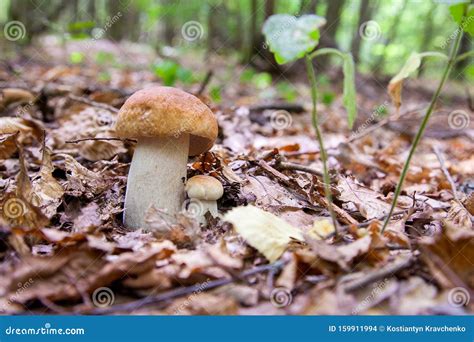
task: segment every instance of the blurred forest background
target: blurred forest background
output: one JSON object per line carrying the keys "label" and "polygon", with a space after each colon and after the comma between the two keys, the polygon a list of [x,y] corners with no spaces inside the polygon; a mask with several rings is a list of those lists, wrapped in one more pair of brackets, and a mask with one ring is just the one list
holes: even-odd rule
{"label": "blurred forest background", "polygon": [[[65,44],[70,41],[107,39],[113,42],[125,41],[146,44],[158,55],[170,60],[163,65],[154,61],[150,67],[163,78],[175,78],[168,75],[170,68],[180,71],[177,77],[186,80],[187,70],[180,70],[176,58],[191,52],[193,56],[199,53],[205,56],[210,54],[227,56],[229,64],[241,63],[253,67],[256,71],[273,73],[277,69],[271,53],[266,49],[261,31],[262,24],[271,14],[284,13],[295,15],[315,13],[326,18],[327,23],[322,30],[320,47],[335,47],[352,52],[359,72],[373,74],[379,77],[395,74],[412,51],[447,50],[446,39],[457,28],[449,16],[448,4],[442,1],[400,0],[381,1],[373,0],[218,0],[194,1],[164,0],[122,0],[118,1],[102,0],[73,0],[69,1],[53,0],[1,0],[0,5],[0,25],[13,20],[24,24],[27,31],[20,43],[26,44],[46,34],[52,34],[59,40],[57,44]],[[125,64],[125,60],[114,60],[107,46],[101,49],[94,45],[92,58],[99,63]],[[79,50],[67,52],[70,63],[79,63],[91,58],[90,53]],[[457,73],[472,80],[474,76],[474,68],[467,59],[457,67]],[[472,42],[465,34],[459,54],[472,49]],[[439,71],[435,64],[431,67],[423,68],[421,72],[430,75]],[[256,82],[268,82],[269,74],[256,77]],[[327,68],[329,60],[321,59],[318,67]],[[183,34],[186,29],[190,35],[183,45]],[[132,66],[138,61],[128,61]],[[164,83],[173,83],[168,79]],[[254,77],[248,74],[243,77]]]}

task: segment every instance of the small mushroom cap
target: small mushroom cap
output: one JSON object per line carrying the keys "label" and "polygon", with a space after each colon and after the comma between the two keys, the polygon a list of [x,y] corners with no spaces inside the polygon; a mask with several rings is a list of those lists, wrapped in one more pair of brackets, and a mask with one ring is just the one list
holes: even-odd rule
{"label": "small mushroom cap", "polygon": [[222,197],[223,193],[223,187],[221,183],[215,178],[210,176],[202,175],[198,175],[189,179],[186,184],[185,189],[189,197],[202,200],[216,200]]}
{"label": "small mushroom cap", "polygon": [[218,129],[217,120],[209,107],[196,97],[179,89],[171,87],[155,86],[140,90],[129,97],[119,111],[115,129],[118,136],[124,138],[157,137],[176,137],[182,134],[190,134],[190,140],[189,155],[194,156],[209,150],[217,137]]}

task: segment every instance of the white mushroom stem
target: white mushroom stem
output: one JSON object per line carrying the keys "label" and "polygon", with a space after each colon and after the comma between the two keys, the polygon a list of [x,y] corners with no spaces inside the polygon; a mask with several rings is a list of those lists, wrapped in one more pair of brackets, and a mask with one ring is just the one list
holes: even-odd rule
{"label": "white mushroom stem", "polygon": [[206,224],[205,214],[209,211],[214,218],[218,216],[217,204],[216,200],[204,200],[195,198],[190,200],[187,210],[188,214],[192,216],[201,224]]}
{"label": "white mushroom stem", "polygon": [[203,209],[204,215],[209,211],[214,218],[218,216],[217,204],[216,200],[201,200],[202,206],[203,204]]}
{"label": "white mushroom stem", "polygon": [[170,137],[140,138],[135,149],[129,173],[126,193],[124,222],[126,226],[132,229],[146,228],[145,217],[147,210],[152,206],[158,209],[164,209],[170,214],[176,214],[181,210],[184,199],[184,182],[186,174],[189,146],[189,134],[181,134],[176,138]]}

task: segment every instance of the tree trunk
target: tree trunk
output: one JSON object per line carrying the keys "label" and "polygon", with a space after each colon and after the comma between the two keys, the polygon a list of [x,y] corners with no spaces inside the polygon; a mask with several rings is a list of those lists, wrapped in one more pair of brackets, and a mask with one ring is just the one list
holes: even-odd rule
{"label": "tree trunk", "polygon": [[[400,22],[408,2],[407,0],[404,0],[402,7],[398,12],[397,16],[396,16],[392,25],[386,37],[385,44],[385,46],[389,45],[396,37],[398,28]],[[383,53],[376,61],[374,64],[372,69],[377,73],[378,72],[383,68],[385,60],[385,53]]]}
{"label": "tree trunk", "polygon": [[[322,37],[320,47],[333,47],[337,44],[335,39],[336,35],[340,22],[340,17],[344,4],[345,0],[328,0],[328,5],[326,15],[327,25],[321,29],[321,35]],[[319,67],[326,70],[329,60],[329,56],[321,56],[316,62]]]}
{"label": "tree trunk", "polygon": [[301,2],[299,14],[314,14],[316,13],[317,5],[317,0],[302,0]]}
{"label": "tree trunk", "polygon": [[362,25],[366,22],[371,18],[374,6],[370,6],[369,0],[361,0],[359,10],[359,14],[358,23],[351,44],[351,51],[355,62],[357,63],[360,59],[360,57],[361,35],[359,31]]}
{"label": "tree trunk", "polygon": [[254,49],[257,44],[258,37],[257,28],[257,0],[251,0],[250,26],[250,34],[249,45],[247,50],[246,63],[250,62],[254,54]]}
{"label": "tree trunk", "polygon": [[[422,38],[420,50],[420,52],[427,51],[430,47],[434,33],[434,28],[432,19],[435,11],[437,7],[433,4],[428,11],[425,18],[429,18],[425,21],[424,32]],[[422,60],[421,65],[419,69],[419,76],[423,75],[426,70],[425,66],[425,62],[426,61]]]}

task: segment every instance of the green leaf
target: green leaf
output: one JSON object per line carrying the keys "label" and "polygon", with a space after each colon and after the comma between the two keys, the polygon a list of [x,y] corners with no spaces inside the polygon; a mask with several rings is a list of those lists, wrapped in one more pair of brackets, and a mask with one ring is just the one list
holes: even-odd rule
{"label": "green leaf", "polygon": [[354,123],[357,116],[356,94],[355,83],[355,71],[354,62],[351,54],[344,54],[343,61],[343,71],[344,75],[343,92],[343,103],[347,111],[347,115],[349,128],[352,128]]}
{"label": "green leaf", "polygon": [[69,59],[72,64],[79,64],[83,62],[85,58],[85,56],[83,53],[79,52],[73,52],[69,55]]}
{"label": "green leaf", "polygon": [[266,72],[261,72],[263,73],[258,73],[253,76],[252,78],[252,82],[255,87],[259,89],[264,89],[270,86],[272,82],[272,78],[271,74]]}
{"label": "green leaf", "polygon": [[469,35],[474,36],[474,5],[469,5],[467,1],[451,5],[449,8],[449,10],[453,19],[465,32],[469,33]]}
{"label": "green leaf", "polygon": [[221,91],[221,87],[217,86],[213,86],[210,90],[209,94],[213,102],[220,103],[222,100]]}
{"label": "green leaf", "polygon": [[298,18],[290,15],[282,14],[277,14],[268,18],[264,24],[263,29],[263,34],[265,35],[266,41],[270,49],[275,54],[275,60],[280,64],[284,64],[299,59],[316,47],[319,41],[319,28],[325,24],[325,19],[316,15],[304,15]]}
{"label": "green leaf", "polygon": [[463,24],[462,25],[464,31],[468,33],[471,37],[474,37],[474,6],[472,5],[468,8],[467,15]]}
{"label": "green leaf", "polygon": [[449,8],[449,10],[454,21],[459,25],[463,24],[462,23],[462,19],[464,14],[465,9],[467,5],[466,3],[456,3],[458,4],[451,5]]}
{"label": "green leaf", "polygon": [[401,92],[404,79],[408,78],[408,77],[420,67],[422,58],[427,57],[438,57],[446,59],[449,57],[441,53],[437,52],[424,52],[422,53],[412,53],[407,60],[402,68],[396,76],[391,79],[388,86],[388,91],[391,98],[397,109],[401,106]]}
{"label": "green leaf", "polygon": [[169,86],[173,86],[176,81],[177,77],[177,73],[179,68],[178,64],[170,60],[166,60],[161,62],[154,65],[153,68],[154,72],[158,77],[162,79],[164,85]]}

